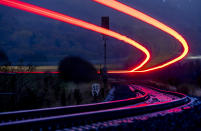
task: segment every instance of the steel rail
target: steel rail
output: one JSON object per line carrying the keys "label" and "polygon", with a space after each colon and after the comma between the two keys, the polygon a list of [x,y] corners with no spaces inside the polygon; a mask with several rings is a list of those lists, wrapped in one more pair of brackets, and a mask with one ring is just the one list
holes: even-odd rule
{"label": "steel rail", "polygon": [[156,90],[167,94],[174,95],[180,97],[180,99],[171,101],[169,102],[162,102],[159,104],[152,104],[145,106],[138,107],[134,106],[130,106],[118,108],[95,111],[92,111],[81,113],[63,115],[40,118],[28,120],[17,121],[6,123],[0,124],[0,129],[7,130],[49,130],[47,129],[53,130],[65,128],[75,126],[82,125],[109,120],[115,120],[113,119],[123,118],[131,116],[133,116],[160,111],[170,109],[176,107],[181,106],[190,102],[191,101],[189,97],[183,94],[174,92],[170,92],[156,89]]}
{"label": "steel rail", "polygon": [[[97,103],[92,104],[88,104],[73,106],[56,107],[50,108],[37,109],[29,110],[18,111],[6,112],[0,113],[0,123],[7,122],[23,120],[37,118],[53,116],[64,115],[77,113],[81,113],[85,112],[102,110],[114,108],[131,105],[132,104],[134,104],[145,101],[148,99],[149,99],[149,95],[144,91],[136,90],[142,95],[140,96],[127,99],[113,101]],[[132,93],[134,91],[129,88]]]}

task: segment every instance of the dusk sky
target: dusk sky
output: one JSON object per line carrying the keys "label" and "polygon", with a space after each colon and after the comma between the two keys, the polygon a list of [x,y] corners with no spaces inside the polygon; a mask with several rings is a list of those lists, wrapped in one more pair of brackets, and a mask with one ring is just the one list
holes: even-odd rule
{"label": "dusk sky", "polygon": [[[13,64],[17,64],[19,59],[23,59],[27,63],[43,65],[57,65],[62,58],[66,56],[79,56],[96,64],[103,63],[103,42],[101,34],[96,33],[88,30],[55,20],[16,9],[0,5],[0,48],[4,50]],[[149,65],[146,66],[155,65],[177,56],[181,53],[182,49],[179,43],[173,38],[159,30],[151,26],[131,17],[105,6],[99,4],[90,0],[21,0],[23,1],[62,13],[97,25],[101,25],[101,16],[110,16],[110,29],[127,36],[142,44],[150,50],[153,55]],[[189,44],[190,48],[189,56],[195,56],[200,55],[201,45],[201,0],[119,0],[119,1],[155,18],[174,29],[184,37]],[[112,64],[121,64],[125,66],[129,66],[140,61],[143,54],[136,49],[120,41],[110,38],[108,40],[108,62]]]}

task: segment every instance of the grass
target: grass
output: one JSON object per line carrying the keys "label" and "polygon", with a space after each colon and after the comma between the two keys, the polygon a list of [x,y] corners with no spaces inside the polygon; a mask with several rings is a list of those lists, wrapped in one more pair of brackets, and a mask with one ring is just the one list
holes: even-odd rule
{"label": "grass", "polygon": [[144,81],[144,84],[153,86],[157,87],[161,89],[172,91],[183,93],[191,96],[201,97],[201,89],[198,85],[190,83],[182,83],[177,85],[173,85],[166,83],[165,83],[158,81],[150,80],[152,81],[148,80],[150,81]]}
{"label": "grass", "polygon": [[[99,95],[96,100],[92,95],[91,90],[91,85],[95,82],[77,84],[70,82],[66,83],[60,79],[59,78],[57,74],[0,74],[0,93],[14,93],[12,94],[0,94],[0,106],[1,104],[0,112],[6,111],[19,110],[42,108],[50,107],[63,106],[81,104],[85,104],[103,101],[105,96]],[[106,95],[109,90],[109,85],[108,88],[104,90]],[[103,87],[103,83],[100,81],[95,81],[101,84],[101,87]]]}

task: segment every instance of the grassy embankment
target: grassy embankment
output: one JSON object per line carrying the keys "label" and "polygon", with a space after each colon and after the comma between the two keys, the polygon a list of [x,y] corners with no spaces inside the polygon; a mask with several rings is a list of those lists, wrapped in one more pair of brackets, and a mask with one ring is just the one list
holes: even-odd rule
{"label": "grassy embankment", "polygon": [[[22,110],[27,109],[43,108],[50,107],[63,106],[81,104],[85,104],[97,102],[100,102],[104,100],[104,96],[99,96],[96,101],[94,98],[91,92],[91,84],[94,83],[93,81],[89,83],[76,84],[71,82],[66,83],[60,79],[59,78],[57,74],[0,74],[0,93],[12,93],[10,94],[6,94],[0,95],[0,104],[1,106],[0,111]],[[110,87],[108,86],[104,93],[107,94],[107,91],[108,93]],[[101,82],[99,80],[98,82],[101,83],[102,88],[103,87]]]}

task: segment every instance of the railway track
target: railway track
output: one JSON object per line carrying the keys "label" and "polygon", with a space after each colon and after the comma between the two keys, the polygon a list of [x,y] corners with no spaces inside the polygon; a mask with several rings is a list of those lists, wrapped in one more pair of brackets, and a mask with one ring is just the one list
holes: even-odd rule
{"label": "railway track", "polygon": [[50,130],[67,129],[76,126],[84,125],[94,123],[101,122],[109,120],[113,120],[126,117],[140,115],[160,111],[169,109],[173,108],[187,104],[191,101],[189,97],[185,95],[179,93],[160,90],[156,88],[150,87],[146,87],[132,84],[128,86],[131,92],[137,92],[138,96],[137,97],[121,100],[100,103],[83,105],[65,107],[61,107],[41,109],[21,111],[10,112],[0,113],[0,130]]}

